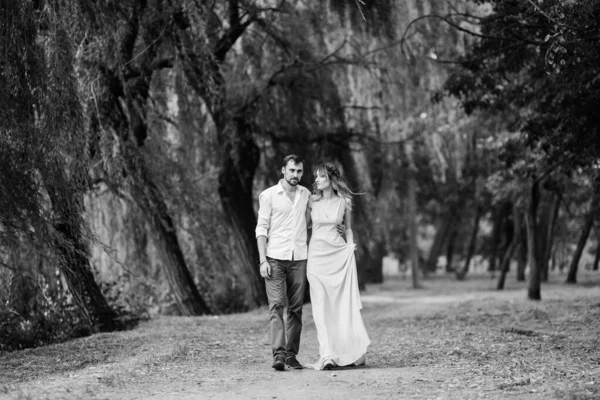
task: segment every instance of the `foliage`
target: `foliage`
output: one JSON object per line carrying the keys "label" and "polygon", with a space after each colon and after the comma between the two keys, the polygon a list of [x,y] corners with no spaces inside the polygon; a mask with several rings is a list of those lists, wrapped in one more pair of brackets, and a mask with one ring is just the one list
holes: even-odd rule
{"label": "foliage", "polygon": [[81,316],[67,288],[62,286],[59,274],[57,270],[55,278],[58,283],[58,288],[53,288],[41,275],[37,280],[27,275],[14,274],[11,278],[11,283],[7,298],[4,303],[0,305],[0,335],[0,352],[35,347],[50,343],[59,342],[90,334],[90,328],[87,322]]}
{"label": "foliage", "polygon": [[44,159],[44,154],[56,151],[49,132],[38,129],[33,118],[34,111],[40,112],[43,105],[39,98],[33,97],[32,88],[39,89],[43,84],[43,54],[40,49],[34,46],[32,36],[35,36],[35,22],[31,17],[32,11],[29,1],[18,4],[2,3],[0,13],[4,16],[0,38],[0,46],[3,50],[0,54],[0,85],[3,89],[0,94],[0,184],[3,189],[0,198],[0,241],[5,247],[18,241],[22,235],[29,237],[37,231],[45,232],[44,213],[44,202],[39,193],[40,179],[38,168]]}
{"label": "foliage", "polygon": [[600,115],[596,112],[600,107],[600,81],[597,77],[600,72],[600,45],[597,39],[600,32],[600,24],[597,17],[600,13],[600,1],[564,0],[526,1],[511,0],[507,1],[491,1],[492,12],[479,20],[479,38],[462,59],[459,67],[446,83],[447,90],[461,99],[466,110],[471,111],[477,108],[484,108],[511,112],[517,116],[511,130],[525,132],[526,142],[534,149],[545,155],[547,164],[566,163],[573,166],[592,165],[600,154],[600,141],[598,133],[600,126]]}
{"label": "foliage", "polygon": [[[28,274],[18,273],[11,274],[7,288],[6,296],[0,296],[0,353],[50,344],[90,335],[92,331],[88,322],[81,314],[78,307],[59,270],[55,269],[53,275],[48,276],[40,274],[35,278]],[[118,318],[125,328],[135,327],[140,321],[149,319],[146,309],[142,305],[135,293],[123,293],[123,286],[116,282],[102,283],[102,290],[106,295],[107,300],[113,310],[118,314]]]}

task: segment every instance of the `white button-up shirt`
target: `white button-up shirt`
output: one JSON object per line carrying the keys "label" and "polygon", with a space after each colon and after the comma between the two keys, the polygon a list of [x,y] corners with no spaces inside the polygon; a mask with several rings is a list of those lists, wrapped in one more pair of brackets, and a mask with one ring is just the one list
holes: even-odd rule
{"label": "white button-up shirt", "polygon": [[255,231],[256,237],[265,236],[267,240],[266,256],[276,259],[285,260],[307,260],[307,230],[305,214],[310,193],[305,187],[297,185],[293,203],[286,193],[280,181],[278,184],[263,191],[259,197],[259,206],[257,226]]}

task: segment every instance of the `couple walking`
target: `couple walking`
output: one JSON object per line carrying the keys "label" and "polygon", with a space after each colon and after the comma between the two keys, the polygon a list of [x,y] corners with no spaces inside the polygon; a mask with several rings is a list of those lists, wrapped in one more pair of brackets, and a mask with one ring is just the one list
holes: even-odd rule
{"label": "couple walking", "polygon": [[[336,166],[331,163],[320,164],[313,169],[315,179],[313,194],[299,184],[303,173],[303,160],[295,154],[284,158],[281,172],[283,177],[278,184],[263,191],[259,197],[259,208],[256,234],[260,260],[260,273],[265,279],[269,305],[271,342],[274,361],[272,367],[280,372],[287,366],[293,369],[303,369],[296,357],[299,351],[302,322],[302,310],[307,277],[309,282],[312,308],[319,344],[320,359],[310,367],[319,370],[326,370],[341,366],[364,364],[367,347],[370,342],[360,312],[362,307],[358,287],[351,216],[352,206],[352,193],[342,179]],[[287,325],[284,329],[283,309],[287,298]],[[307,229],[312,227],[312,236],[307,250]],[[345,232],[346,240],[340,234]]]}

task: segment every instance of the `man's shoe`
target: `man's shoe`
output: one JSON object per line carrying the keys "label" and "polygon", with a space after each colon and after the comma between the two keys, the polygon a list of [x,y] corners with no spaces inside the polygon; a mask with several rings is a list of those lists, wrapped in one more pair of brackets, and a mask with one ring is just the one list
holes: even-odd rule
{"label": "man's shoe", "polygon": [[285,359],[283,356],[279,355],[277,356],[275,356],[274,361],[271,367],[278,371],[283,371],[285,368]]}
{"label": "man's shoe", "polygon": [[298,361],[295,356],[289,356],[285,361],[285,363],[289,368],[294,369],[303,369],[304,367]]}

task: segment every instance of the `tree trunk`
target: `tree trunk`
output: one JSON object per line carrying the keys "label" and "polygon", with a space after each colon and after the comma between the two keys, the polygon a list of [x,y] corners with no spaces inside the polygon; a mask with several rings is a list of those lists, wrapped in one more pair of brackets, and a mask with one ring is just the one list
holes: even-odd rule
{"label": "tree trunk", "polygon": [[77,306],[93,332],[108,332],[123,329],[123,325],[118,319],[117,315],[109,305],[94,277],[88,258],[88,249],[83,236],[82,229],[83,222],[80,215],[82,208],[82,200],[70,198],[65,190],[69,183],[58,181],[58,187],[51,186],[56,182],[57,177],[48,180],[51,184],[46,185],[53,210],[56,214],[56,221],[52,224],[58,235],[54,240],[54,245],[62,259],[60,270],[64,277]]}
{"label": "tree trunk", "polygon": [[594,271],[598,271],[600,262],[600,243],[597,238],[595,257],[592,270]]}
{"label": "tree trunk", "polygon": [[475,251],[477,239],[477,235],[479,228],[479,224],[481,216],[481,208],[478,204],[476,211],[475,219],[471,233],[469,243],[466,259],[462,269],[457,274],[457,280],[464,280],[466,275],[469,270],[472,257]]}
{"label": "tree trunk", "polygon": [[521,228],[520,213],[518,209],[513,204],[513,233],[511,242],[504,255],[501,265],[501,271],[497,286],[497,290],[504,290],[505,282],[507,274],[510,269],[510,262],[517,247],[519,247],[522,241],[521,236]]}
{"label": "tree trunk", "polygon": [[54,225],[57,232],[61,235],[60,239],[55,240],[55,245],[63,260],[60,266],[60,270],[64,277],[77,306],[90,326],[93,332],[109,332],[123,329],[123,325],[118,319],[117,315],[109,305],[96,282],[89,263],[86,248],[79,233],[79,229],[67,223],[58,223]]}
{"label": "tree trunk", "polygon": [[[206,105],[216,127],[217,136],[221,157],[220,170],[218,178],[218,191],[224,213],[228,221],[240,254],[239,260],[246,272],[247,283],[252,289],[252,295],[255,305],[267,304],[264,279],[260,276],[258,250],[254,233],[257,221],[253,205],[253,180],[260,158],[260,151],[253,138],[251,124],[254,101],[235,109],[226,102],[226,83],[222,70],[227,54],[253,21],[258,20],[258,14],[243,23],[241,16],[244,11],[238,1],[229,1],[229,26],[218,39],[215,35],[209,34],[213,41],[207,45],[211,48],[213,57],[207,60],[194,49],[198,38],[189,35],[188,31],[193,22],[180,17],[178,35],[177,50],[184,61],[181,66],[191,87],[202,99]],[[207,4],[206,11],[216,16]]]}
{"label": "tree trunk", "polygon": [[540,249],[542,260],[541,276],[542,282],[547,282],[549,269],[549,261],[553,250],[554,234],[555,227],[560,207],[561,198],[557,195],[553,195],[551,200],[545,206],[543,211],[540,216],[540,233],[542,234],[541,239],[543,242]]}
{"label": "tree trunk", "polygon": [[[115,312],[109,305],[94,277],[89,261],[89,254],[84,235],[82,217],[85,168],[78,168],[84,163],[71,162],[72,171],[67,172],[67,163],[59,164],[64,159],[76,160],[83,155],[65,149],[50,140],[45,130],[65,140],[71,135],[84,135],[80,118],[79,100],[77,96],[71,55],[67,46],[58,45],[50,50],[40,48],[48,38],[37,34],[41,15],[47,23],[49,18],[42,13],[43,2],[26,2],[10,1],[2,2],[0,16],[2,44],[9,44],[18,49],[18,53],[10,54],[1,60],[3,78],[14,79],[13,74],[19,75],[11,88],[1,88],[12,92],[10,97],[14,102],[9,109],[2,111],[1,130],[3,135],[17,127],[31,127],[38,137],[27,145],[37,154],[29,160],[32,169],[28,172],[40,177],[38,190],[45,189],[48,193],[54,231],[47,240],[61,259],[59,267],[77,307],[92,332],[109,332],[124,328]],[[52,58],[48,51],[59,51],[61,64],[53,65],[52,61],[42,61],[44,57]],[[46,26],[47,30],[55,30],[56,41],[67,37],[58,26]],[[36,146],[49,154],[38,154],[45,159],[38,158]],[[44,232],[46,227],[42,229],[34,224],[31,228]],[[3,185],[2,190],[6,191],[14,189]],[[65,116],[65,109],[72,114]],[[19,58],[10,56],[19,53]],[[40,223],[45,225],[42,216]]]}
{"label": "tree trunk", "polygon": [[488,271],[492,272],[496,270],[496,266],[497,262],[500,243],[502,230],[501,227],[503,218],[502,205],[497,205],[493,211],[493,225],[491,247],[490,252],[488,256]]}
{"label": "tree trunk", "polygon": [[210,309],[199,292],[188,267],[177,236],[175,225],[168,211],[163,195],[150,178],[141,161],[138,164],[138,176],[141,181],[133,186],[134,198],[136,202],[144,212],[153,229],[152,232],[157,240],[164,262],[162,269],[168,282],[182,315],[197,315],[212,314]]}
{"label": "tree trunk", "polygon": [[453,228],[451,232],[450,233],[448,241],[446,248],[446,263],[445,270],[448,274],[449,273],[454,271],[453,265],[452,267],[454,250],[456,240],[457,232],[456,228]]}
{"label": "tree trunk", "polygon": [[583,229],[582,229],[575,252],[572,259],[568,273],[566,283],[570,283],[574,284],[577,283],[577,275],[579,262],[594,222],[596,210],[600,200],[600,196],[596,193],[594,193],[588,214],[587,214]]}
{"label": "tree trunk", "polygon": [[235,120],[235,134],[228,132],[223,127],[219,132],[219,142],[222,149],[221,168],[218,180],[218,190],[223,210],[229,221],[236,236],[244,267],[247,271],[248,284],[253,288],[253,298],[256,305],[266,304],[266,293],[264,279],[260,276],[258,248],[256,244],[255,231],[257,221],[253,205],[253,180],[259,162],[260,152],[253,140],[248,126],[241,120]]}
{"label": "tree trunk", "polygon": [[520,234],[520,239],[518,247],[517,260],[517,275],[516,280],[519,282],[524,282],[526,279],[525,272],[527,264],[528,251],[527,244],[527,233],[523,234],[526,229],[523,225],[522,221],[522,217],[519,218],[520,228],[519,226]]}
{"label": "tree trunk", "polygon": [[534,176],[530,189],[528,201],[528,206],[526,214],[527,243],[528,251],[528,260],[530,271],[528,290],[528,298],[531,300],[541,300],[541,290],[540,261],[538,257],[537,230],[537,214],[539,202],[539,185]]}
{"label": "tree trunk", "polygon": [[413,288],[421,288],[418,280],[419,268],[419,255],[417,243],[417,237],[418,233],[417,226],[417,202],[416,198],[417,184],[414,171],[409,171],[408,188],[408,209],[410,245],[410,251],[412,274],[412,282]]}
{"label": "tree trunk", "polygon": [[[128,175],[131,180],[130,188],[133,200],[144,212],[153,229],[152,233],[158,241],[164,262],[162,269],[173,293],[181,315],[197,315],[210,314],[211,311],[197,289],[187,264],[177,236],[176,226],[168,210],[164,196],[150,175],[142,152],[148,128],[146,110],[138,104],[144,104],[140,99],[147,99],[150,79],[129,81],[116,77],[115,71],[104,70],[105,83],[111,96],[104,96],[100,108],[106,121],[106,129],[114,129],[114,136],[119,137],[125,163],[122,173]],[[123,113],[124,109],[129,116],[125,125],[117,116]],[[121,91],[126,94],[126,101],[122,105],[119,93]],[[135,131],[135,136],[129,133]]]}
{"label": "tree trunk", "polygon": [[514,236],[503,257],[500,268],[500,274],[497,286],[497,290],[502,290],[504,289],[506,277],[509,270],[510,262],[514,253],[514,252],[517,247],[519,240]]}
{"label": "tree trunk", "polygon": [[363,291],[365,283],[379,283],[383,282],[382,260],[387,251],[383,233],[381,227],[375,222],[379,216],[375,208],[377,203],[376,189],[372,179],[365,153],[366,151],[360,143],[352,142],[338,148],[335,157],[340,159],[348,182],[351,187],[356,188],[366,194],[354,197],[355,203],[353,214],[353,219],[355,227],[355,239],[358,243],[357,264],[359,283],[359,288]]}
{"label": "tree trunk", "polygon": [[437,262],[441,252],[444,244],[447,240],[453,220],[454,220],[453,210],[451,208],[443,218],[436,231],[434,241],[429,252],[428,258],[425,266],[424,271],[430,272],[434,272],[437,266]]}
{"label": "tree trunk", "polygon": [[[115,61],[109,62],[113,54],[103,54],[109,61],[99,58],[96,67],[100,75],[99,83],[102,87],[102,95],[90,111],[92,120],[98,120],[98,129],[112,140],[117,138],[123,162],[118,162],[115,169],[109,167],[109,179],[122,187],[128,186],[134,201],[144,213],[151,226],[164,262],[161,269],[167,280],[182,315],[200,315],[212,313],[197,289],[185,259],[177,234],[177,229],[167,207],[167,203],[164,196],[147,166],[143,153],[148,135],[150,116],[148,110],[151,97],[151,84],[155,70],[161,68],[151,66],[159,57],[158,51],[163,42],[157,42],[159,38],[165,39],[161,31],[156,31],[157,25],[151,26],[144,17],[145,12],[153,12],[146,7],[155,7],[145,2],[133,2],[131,13],[123,17],[124,28],[115,43],[118,51]],[[146,33],[157,38],[139,54],[136,45]],[[89,34],[103,37],[104,31],[92,32]],[[130,181],[127,185],[123,181],[123,175]]]}

